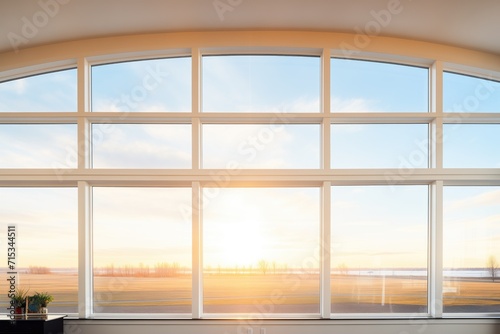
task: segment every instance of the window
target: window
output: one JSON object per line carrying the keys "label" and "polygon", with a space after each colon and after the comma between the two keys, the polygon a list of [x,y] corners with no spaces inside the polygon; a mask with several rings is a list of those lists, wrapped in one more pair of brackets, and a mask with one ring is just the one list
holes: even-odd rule
{"label": "window", "polygon": [[319,313],[319,260],[316,254],[319,236],[319,190],[312,188],[205,188],[203,195],[206,201],[203,219],[204,289],[204,311],[208,313],[255,313],[259,314],[288,313]]}
{"label": "window", "polygon": [[[122,56],[80,56],[77,69],[59,70],[11,80],[0,83],[0,243],[6,240],[7,225],[14,224],[18,232],[19,283],[32,291],[45,290],[56,297],[49,309],[80,318],[297,318],[380,318],[472,315],[476,317],[498,315],[496,251],[500,159],[499,152],[498,73],[478,78],[441,70],[442,66],[433,66],[432,74],[443,75],[443,87],[432,87],[428,59],[395,62],[397,57],[350,59],[330,58],[336,50],[302,48],[264,50],[199,48],[193,55],[187,49]],[[430,100],[444,103],[429,112]],[[6,290],[7,280],[1,279],[0,288]],[[453,109],[457,102],[466,113]]]}
{"label": "window", "polygon": [[446,112],[500,112],[500,82],[451,72],[444,72],[443,77],[443,110]]}
{"label": "window", "polygon": [[408,168],[424,168],[428,167],[428,126],[424,124],[333,124],[331,127],[331,144],[332,148],[331,161],[332,168],[397,168],[401,167]]}
{"label": "window", "polygon": [[[319,168],[320,160],[320,125],[306,124],[280,124],[271,123],[267,124],[207,124],[203,126],[203,168],[225,168],[229,165],[234,165],[240,168],[265,168],[269,169],[302,168]],[[226,138],[231,138],[230,142]]]}
{"label": "window", "polygon": [[455,124],[445,124],[443,132],[444,160],[444,166],[451,168],[500,168],[500,150],[498,150],[498,144],[500,141],[500,124],[463,124],[457,123]]}
{"label": "window", "polygon": [[146,60],[92,66],[92,111],[123,112],[163,112],[167,111],[176,112],[186,112],[191,110],[191,87],[190,83],[191,67],[190,57],[174,58]]}
{"label": "window", "polygon": [[[77,192],[75,188],[64,188],[0,187],[0,221],[2,241],[2,252],[7,258],[7,227],[14,227],[15,236],[13,242],[16,249],[10,267],[6,269],[7,261],[1,266],[2,278],[0,287],[5,293],[0,294],[0,301],[2,305],[8,305],[7,293],[11,288],[7,283],[16,285],[16,289],[24,289],[31,296],[36,292],[50,292],[54,298],[49,307],[50,313],[76,313],[78,308],[78,257]],[[14,280],[7,281],[7,271],[10,279],[14,275]]]}
{"label": "window", "polygon": [[78,155],[77,150],[76,135],[77,137],[76,125],[70,124],[0,124],[0,140],[3,144],[0,148],[0,168],[51,168],[58,174],[60,169],[75,168],[77,164],[77,159]]}
{"label": "window", "polygon": [[331,282],[332,300],[332,312],[340,313],[425,313],[427,309],[427,277],[428,191],[426,186],[333,186],[332,191],[332,219],[331,236],[332,242],[331,259],[332,277]]}
{"label": "window", "polygon": [[237,55],[233,56],[226,55],[222,56],[203,56],[203,111],[212,112],[319,112],[320,78],[320,61],[319,57],[255,55]]}
{"label": "window", "polygon": [[41,74],[0,83],[0,112],[75,112],[77,107],[76,98],[76,77],[77,71],[73,69],[59,71]]}
{"label": "window", "polygon": [[451,313],[498,313],[500,289],[497,284],[499,271],[499,253],[498,240],[500,236],[500,209],[498,205],[500,197],[500,187],[464,187],[450,186],[444,188],[444,283],[443,290],[444,312]]}
{"label": "window", "polygon": [[378,62],[332,58],[331,63],[331,111],[336,112],[425,112],[429,111],[428,84],[428,69],[410,66]]}
{"label": "window", "polygon": [[142,188],[94,187],[93,192],[93,221],[94,299],[93,312],[98,313],[191,313],[191,224],[184,219],[179,207],[191,207],[190,189],[177,188]]}
{"label": "window", "polygon": [[92,124],[92,159],[94,168],[191,168],[191,130],[190,125],[180,124]]}

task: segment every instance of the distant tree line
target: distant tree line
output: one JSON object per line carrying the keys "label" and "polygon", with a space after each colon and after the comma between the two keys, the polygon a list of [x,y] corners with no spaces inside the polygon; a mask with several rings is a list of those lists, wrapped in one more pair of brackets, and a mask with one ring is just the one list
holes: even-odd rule
{"label": "distant tree line", "polygon": [[127,277],[174,277],[179,276],[189,271],[185,268],[181,267],[177,262],[167,263],[169,262],[160,262],[151,267],[151,266],[141,263],[137,266],[130,265],[118,266],[111,264],[104,267],[97,268],[95,271],[96,276]]}
{"label": "distant tree line", "polygon": [[252,265],[244,266],[226,266],[226,267],[219,265],[217,267],[207,266],[204,269],[205,273],[213,275],[251,275],[260,274],[264,275],[271,274],[275,275],[278,274],[288,274],[290,271],[288,264],[279,264],[275,261],[269,261],[262,259],[256,263],[256,266]]}
{"label": "distant tree line", "polygon": [[30,266],[27,271],[28,274],[50,274],[51,272],[50,268],[41,266]]}
{"label": "distant tree line", "polygon": [[[125,265],[119,266],[112,264],[102,267],[95,268],[94,275],[98,276],[117,277],[174,277],[191,274],[191,268],[185,267],[176,262],[161,262],[152,266],[141,263],[138,265]],[[207,266],[204,268],[204,272],[209,275],[280,275],[289,274],[293,272],[311,273],[311,269],[295,268],[289,267],[288,264],[279,264],[275,261],[269,261],[261,259],[255,265],[243,266],[225,267],[218,265],[217,267]]]}

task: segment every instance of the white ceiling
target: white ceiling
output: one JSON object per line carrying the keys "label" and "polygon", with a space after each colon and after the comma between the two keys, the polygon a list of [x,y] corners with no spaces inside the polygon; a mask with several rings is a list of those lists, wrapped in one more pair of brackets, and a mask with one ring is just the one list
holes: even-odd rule
{"label": "white ceiling", "polygon": [[0,0],[0,53],[12,51],[12,40],[19,44],[19,49],[50,43],[78,39],[127,34],[180,31],[217,30],[261,30],[266,29],[289,30],[313,30],[357,33],[357,29],[365,30],[365,25],[372,21],[376,23],[373,13],[388,13],[389,5],[400,3],[386,19],[378,35],[413,39],[454,45],[500,54],[500,0],[141,0]]}

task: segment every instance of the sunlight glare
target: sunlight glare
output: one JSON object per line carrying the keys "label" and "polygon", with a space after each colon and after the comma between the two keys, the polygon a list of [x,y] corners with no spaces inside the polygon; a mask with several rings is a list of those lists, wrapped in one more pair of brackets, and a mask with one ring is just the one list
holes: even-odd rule
{"label": "sunlight glare", "polygon": [[267,255],[263,249],[263,241],[264,235],[260,232],[262,232],[261,224],[257,221],[250,220],[246,220],[242,222],[228,225],[222,232],[219,245],[221,252],[220,258],[224,266],[237,267],[245,267],[256,266],[259,260]]}

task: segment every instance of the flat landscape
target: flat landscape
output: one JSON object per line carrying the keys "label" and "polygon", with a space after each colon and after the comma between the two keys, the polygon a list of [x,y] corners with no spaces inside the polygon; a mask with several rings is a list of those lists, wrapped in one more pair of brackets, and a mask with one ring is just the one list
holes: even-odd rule
{"label": "flat landscape", "polygon": [[[296,313],[319,314],[319,280],[316,274],[205,274],[204,279],[204,313],[257,313],[261,314]],[[174,277],[141,277],[97,276],[94,281],[95,293],[95,311],[106,313],[191,313],[191,279],[189,275],[179,275]],[[331,285],[332,299],[332,312],[337,313],[415,313],[426,312],[427,296],[427,279],[416,277],[391,277],[343,275],[332,275]],[[444,307],[446,312],[500,312],[500,283],[485,279],[470,279],[445,280],[444,289]],[[54,301],[49,306],[50,312],[72,313],[77,311],[77,276],[73,274],[51,274],[19,274],[19,283],[24,288],[29,288],[30,294],[37,292],[48,292],[54,295]],[[2,279],[0,285],[0,301],[3,314],[8,306],[8,287],[6,279]]]}

